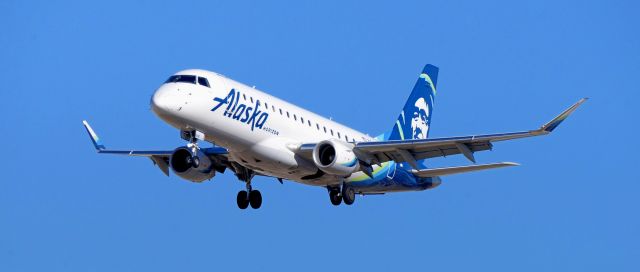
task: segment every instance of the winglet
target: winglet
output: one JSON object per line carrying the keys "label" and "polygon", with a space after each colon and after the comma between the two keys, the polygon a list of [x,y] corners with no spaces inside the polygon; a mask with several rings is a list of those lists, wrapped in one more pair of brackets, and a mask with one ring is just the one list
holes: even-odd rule
{"label": "winglet", "polygon": [[551,132],[572,113],[582,104],[587,100],[589,99],[587,98],[582,98],[577,102],[563,112],[559,115],[544,125],[539,129],[540,132],[549,133]]}
{"label": "winglet", "polygon": [[105,149],[105,147],[101,142],[99,138],[95,132],[93,130],[86,120],[83,120],[83,124],[89,135],[93,143],[93,144],[97,151],[100,151]]}

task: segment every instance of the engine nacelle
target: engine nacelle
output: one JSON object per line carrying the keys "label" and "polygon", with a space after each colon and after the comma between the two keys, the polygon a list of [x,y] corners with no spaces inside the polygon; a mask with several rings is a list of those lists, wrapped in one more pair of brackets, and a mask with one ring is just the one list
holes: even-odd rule
{"label": "engine nacelle", "polygon": [[[180,177],[187,180],[198,183],[213,178],[215,174],[213,163],[208,156],[201,152],[200,150],[196,151],[197,154],[192,154],[191,148],[185,147],[176,148],[170,158],[170,166],[174,173]],[[198,166],[196,169],[191,162],[194,155],[197,155],[199,162]]]}
{"label": "engine nacelle", "polygon": [[359,163],[357,158],[353,151],[353,144],[346,143],[335,139],[330,139],[328,140],[324,140],[317,144],[313,151],[313,160],[317,167],[326,173],[345,177],[350,175],[355,172],[359,171]]}

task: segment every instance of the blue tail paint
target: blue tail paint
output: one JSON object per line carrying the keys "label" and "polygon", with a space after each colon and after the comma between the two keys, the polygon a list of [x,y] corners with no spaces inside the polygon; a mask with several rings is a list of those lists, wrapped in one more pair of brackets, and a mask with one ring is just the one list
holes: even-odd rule
{"label": "blue tail paint", "polygon": [[388,140],[426,139],[428,136],[436,92],[437,77],[439,69],[435,65],[427,64],[420,75],[412,91],[389,136]]}

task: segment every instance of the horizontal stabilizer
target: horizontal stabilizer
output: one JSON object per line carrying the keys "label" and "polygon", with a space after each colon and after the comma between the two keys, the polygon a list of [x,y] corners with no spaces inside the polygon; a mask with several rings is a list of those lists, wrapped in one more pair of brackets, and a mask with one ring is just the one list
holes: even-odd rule
{"label": "horizontal stabilizer", "polygon": [[500,162],[502,163],[497,163],[477,165],[462,166],[452,167],[439,168],[419,170],[412,170],[412,173],[416,176],[425,178],[430,177],[442,176],[461,173],[476,171],[505,167],[514,166],[518,166],[519,164],[511,162]]}

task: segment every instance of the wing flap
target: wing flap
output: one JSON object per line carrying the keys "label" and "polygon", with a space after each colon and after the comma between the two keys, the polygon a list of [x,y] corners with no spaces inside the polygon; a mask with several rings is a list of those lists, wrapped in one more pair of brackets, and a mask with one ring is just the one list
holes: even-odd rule
{"label": "wing flap", "polygon": [[[461,154],[460,149],[456,146],[450,146],[439,148],[431,148],[417,149],[412,152],[415,158],[418,160],[437,157],[445,157],[447,156]],[[480,151],[491,150],[493,145],[489,142],[482,142],[478,143],[465,144],[472,153]]]}
{"label": "wing flap", "polygon": [[477,165],[462,166],[452,167],[438,168],[419,170],[412,170],[412,173],[416,176],[425,178],[428,177],[432,177],[449,175],[483,170],[506,167],[514,166],[518,166],[519,164],[511,162],[500,162],[502,163],[497,163]]}
{"label": "wing flap", "polygon": [[167,176],[169,176],[169,157],[165,156],[151,156],[149,157],[153,162],[154,164],[158,166],[163,173]]}

